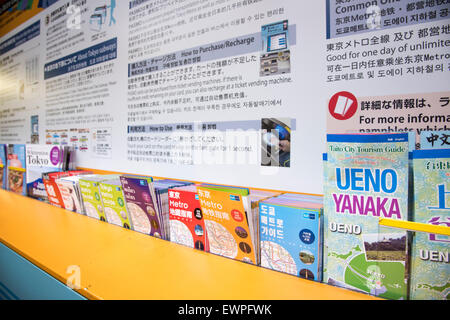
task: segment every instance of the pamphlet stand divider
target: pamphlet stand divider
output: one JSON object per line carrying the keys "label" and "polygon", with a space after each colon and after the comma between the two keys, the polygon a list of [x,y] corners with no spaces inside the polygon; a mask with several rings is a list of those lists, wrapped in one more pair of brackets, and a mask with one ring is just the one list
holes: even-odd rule
{"label": "pamphlet stand divider", "polygon": [[450,227],[442,226],[438,226],[429,224],[413,222],[409,221],[398,220],[385,218],[381,218],[379,221],[379,225],[389,227],[408,230],[409,231],[425,232],[425,233],[445,235],[446,236],[450,236]]}

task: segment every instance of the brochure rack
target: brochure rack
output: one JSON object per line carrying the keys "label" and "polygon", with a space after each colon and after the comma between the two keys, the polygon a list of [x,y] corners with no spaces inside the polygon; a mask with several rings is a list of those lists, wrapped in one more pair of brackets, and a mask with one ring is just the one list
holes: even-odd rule
{"label": "brochure rack", "polygon": [[375,297],[303,279],[207,253],[135,232],[31,199],[8,191],[0,190],[0,243],[7,247],[39,268],[62,284],[72,283],[76,285],[78,279],[80,286],[73,291],[88,299],[283,299],[376,299]]}

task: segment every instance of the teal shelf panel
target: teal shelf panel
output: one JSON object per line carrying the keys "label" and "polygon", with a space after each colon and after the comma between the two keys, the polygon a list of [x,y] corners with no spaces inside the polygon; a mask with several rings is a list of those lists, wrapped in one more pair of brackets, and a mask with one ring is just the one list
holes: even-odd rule
{"label": "teal shelf panel", "polygon": [[0,243],[0,300],[86,300],[85,298],[67,286],[51,276],[12,250]]}

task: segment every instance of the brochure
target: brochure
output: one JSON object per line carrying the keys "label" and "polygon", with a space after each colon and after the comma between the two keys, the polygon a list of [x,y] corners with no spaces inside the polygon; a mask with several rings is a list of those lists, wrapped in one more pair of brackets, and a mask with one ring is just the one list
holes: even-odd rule
{"label": "brochure", "polygon": [[104,209],[106,220],[109,223],[121,226],[127,229],[132,229],[131,219],[127,211],[124,198],[121,184],[120,179],[111,180],[105,181],[99,183],[99,188]]}
{"label": "brochure", "polygon": [[162,239],[161,221],[156,202],[156,197],[152,177],[131,175],[122,175],[120,179],[122,186],[128,213],[131,217],[133,228],[136,231],[154,236]]}
{"label": "brochure", "polygon": [[379,218],[407,220],[408,216],[408,134],[327,134],[327,178],[324,182],[324,210],[327,222],[324,243],[327,254],[323,280],[328,284],[336,285],[390,299],[406,299],[407,290],[405,268],[407,257],[407,233],[403,231],[379,226]]}
{"label": "brochure", "polygon": [[253,223],[251,207],[248,197],[249,193],[248,189],[214,186],[199,186],[197,189],[202,213],[204,218],[210,252],[216,254],[253,264],[257,264],[257,246],[255,242],[256,238],[255,233],[256,229]]}
{"label": "brochure", "polygon": [[8,156],[7,154],[7,162],[8,186],[8,190],[18,194],[27,195],[26,184],[26,148],[24,144],[10,144],[7,147]]}
{"label": "brochure", "polygon": [[27,176],[26,174],[27,192],[28,196],[37,199],[48,202],[48,198],[45,186],[42,177],[43,173],[50,172],[61,172],[66,166],[64,156],[65,148],[57,146],[30,144],[26,144],[26,158]]}
{"label": "brochure", "polygon": [[62,198],[64,204],[64,208],[71,211],[76,212],[80,214],[85,214],[84,206],[79,185],[79,181],[82,176],[85,177],[84,175],[78,175],[74,176],[62,177],[55,180]]}
{"label": "brochure", "polygon": [[48,198],[49,203],[53,205],[58,207],[65,208],[61,193],[56,183],[56,179],[64,177],[80,175],[85,174],[93,174],[89,171],[65,171],[63,172],[51,172],[42,174],[42,178],[46,191]]}
{"label": "brochure", "polygon": [[322,275],[322,227],[323,207],[322,203],[306,202],[300,196],[300,200],[294,198],[284,197],[282,196],[271,198],[260,203],[260,228],[261,250],[261,266],[278,271],[287,273],[311,280],[321,281]]}
{"label": "brochure", "polygon": [[193,248],[204,251],[209,252],[209,248],[203,214],[201,208],[197,191],[197,185],[190,185],[174,188],[170,188],[168,192],[170,229],[170,241]]}
{"label": "brochure", "polygon": [[85,211],[86,215],[93,218],[106,222],[106,218],[103,206],[101,195],[99,188],[99,183],[110,180],[118,179],[120,175],[90,175],[88,176],[80,176],[79,183],[80,192],[82,197]]}
{"label": "brochure", "polygon": [[[415,203],[413,221],[421,223],[450,227],[450,149],[436,149],[432,150],[418,150],[413,152],[414,172],[414,189]],[[414,300],[450,300],[450,278],[449,253],[450,237],[443,235],[414,232],[411,256],[410,298]]]}

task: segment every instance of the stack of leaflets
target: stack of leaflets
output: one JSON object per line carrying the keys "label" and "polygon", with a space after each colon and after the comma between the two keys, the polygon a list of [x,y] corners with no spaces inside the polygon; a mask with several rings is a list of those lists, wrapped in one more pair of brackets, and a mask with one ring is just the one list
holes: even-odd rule
{"label": "stack of leaflets", "polygon": [[45,186],[42,179],[43,173],[52,172],[59,172],[67,170],[69,166],[68,160],[69,147],[63,147],[47,145],[27,144],[26,147],[26,162],[27,172],[26,176],[27,192],[28,196],[34,198],[47,202],[48,202],[48,198]]}
{"label": "stack of leaflets", "polygon": [[55,180],[64,177],[80,175],[85,174],[93,174],[89,171],[65,171],[63,172],[51,172],[42,174],[42,178],[48,198],[49,203],[53,205],[61,208],[65,208],[63,200],[60,192]]}
{"label": "stack of leaflets", "polygon": [[55,181],[58,187],[65,209],[81,214],[85,214],[84,206],[79,185],[79,181],[81,177],[86,177],[91,175],[75,175],[77,176],[72,176],[57,178]]}
{"label": "stack of leaflets", "polygon": [[128,212],[131,218],[133,230],[156,237],[161,238],[165,235],[163,228],[162,219],[159,213],[157,204],[155,200],[156,196],[152,177],[132,175],[121,175],[120,179],[122,186]]}
{"label": "stack of leaflets", "polygon": [[7,186],[9,190],[15,193],[26,195],[26,148],[24,144],[11,144],[7,146],[7,167],[8,181]]}
{"label": "stack of leaflets", "polygon": [[257,254],[256,233],[257,227],[254,222],[253,213],[251,209],[250,194],[249,189],[223,186],[207,185],[200,185],[197,189],[201,210],[204,220],[209,248],[209,252],[248,263],[257,264]]}
{"label": "stack of leaflets", "polygon": [[190,184],[189,182],[185,182],[167,179],[154,181],[152,177],[131,175],[122,175],[120,179],[122,186],[128,212],[130,217],[133,230],[167,240],[170,240],[169,210],[168,189],[174,187]]}
{"label": "stack of leaflets", "polygon": [[130,215],[129,215],[126,207],[121,184],[120,179],[116,179],[114,180],[110,180],[99,183],[99,187],[106,219],[107,222],[113,224],[123,227],[127,229],[132,229],[132,224]]}
{"label": "stack of leaflets", "polygon": [[[450,149],[434,149],[432,150],[418,150],[413,152],[414,174],[414,190],[415,204],[413,216],[413,221],[421,223],[450,227]],[[421,299],[450,300],[450,289],[449,244],[450,238],[444,235],[415,232],[411,252],[410,299]]]}
{"label": "stack of leaflets", "polygon": [[324,212],[326,219],[324,246],[327,254],[324,267],[324,282],[390,299],[406,299],[407,288],[405,266],[407,259],[407,232],[379,226],[379,218],[386,218],[408,220],[408,157],[409,145],[407,132],[397,134],[327,134],[327,149],[326,174],[327,178],[324,182]]}
{"label": "stack of leaflets", "polygon": [[[248,262],[253,261],[259,262],[259,250],[257,249],[259,234],[258,224],[259,222],[259,202],[263,200],[281,194],[278,192],[251,190],[240,188],[220,185],[202,184],[197,184],[169,189],[169,197],[170,241],[208,252],[210,252],[210,241],[214,247],[212,252],[232,258],[236,258],[238,254],[238,246],[236,241],[241,242],[244,235],[250,236],[252,245],[256,243],[255,251],[252,246],[249,250],[245,244],[241,245],[245,251],[252,250],[252,253],[256,251],[256,260],[246,259],[240,259]],[[230,217],[233,210],[211,217],[207,214],[212,212],[208,206],[208,202],[203,202],[203,207],[200,203],[198,191],[198,187],[209,189],[220,190],[226,193],[225,198],[240,202],[245,214],[245,221],[239,221],[238,225],[242,223],[243,227],[232,228],[232,223],[227,222],[225,217]],[[247,222],[249,215],[252,220],[253,233],[249,232],[249,225]],[[213,233],[211,241],[209,240],[207,229],[209,228]],[[224,233],[228,234],[225,238],[221,239],[219,233]],[[230,244],[222,242],[228,240]],[[226,230],[229,226],[231,231]],[[232,205],[237,205],[235,201]],[[203,213],[206,209],[206,215]],[[225,219],[219,219],[223,216]],[[235,248],[230,250],[229,247]],[[241,238],[237,238],[240,234]]]}
{"label": "stack of leaflets", "polygon": [[207,240],[205,225],[197,192],[197,185],[190,185],[181,187],[171,188],[168,191],[170,230],[170,241],[193,248],[209,252],[209,248]]}
{"label": "stack of leaflets", "polygon": [[6,171],[7,165],[7,156],[6,145],[4,144],[0,144],[0,189],[7,189],[7,169]]}
{"label": "stack of leaflets", "polygon": [[321,281],[322,275],[322,239],[323,211],[322,198],[318,196],[313,196],[294,194],[283,194],[283,195],[265,200],[260,203],[260,226],[261,266],[267,268],[294,275],[307,279]]}
{"label": "stack of leaflets", "polygon": [[256,190],[250,189],[249,199],[252,213],[253,223],[255,227],[255,241],[257,248],[256,247],[257,259],[257,265],[260,265],[261,260],[260,239],[260,214],[259,205],[261,201],[274,197],[281,195],[281,192],[271,191]]}
{"label": "stack of leaflets", "polygon": [[90,217],[106,222],[107,221],[102,201],[101,194],[99,188],[99,182],[105,182],[109,180],[119,179],[119,175],[112,175],[88,175],[80,176],[79,182],[79,189],[81,194],[84,207],[85,214]]}

